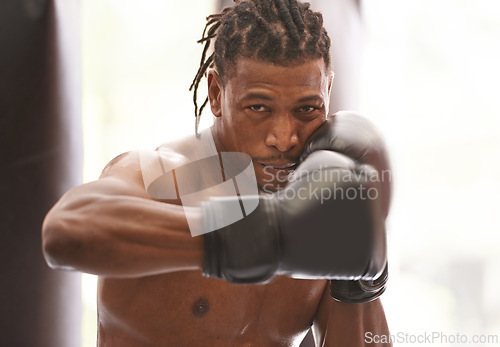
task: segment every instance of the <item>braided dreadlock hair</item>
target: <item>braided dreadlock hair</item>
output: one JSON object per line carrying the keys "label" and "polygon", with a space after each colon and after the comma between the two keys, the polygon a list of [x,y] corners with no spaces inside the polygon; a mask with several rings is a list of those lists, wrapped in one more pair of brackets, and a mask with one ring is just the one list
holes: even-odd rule
{"label": "braided dreadlock hair", "polygon": [[[231,7],[227,7],[219,13],[208,16],[206,25],[201,38],[198,42],[204,44],[204,47],[198,71],[190,87],[190,91],[194,89],[193,98],[195,109],[195,131],[197,135],[201,114],[208,101],[208,96],[204,101],[202,105],[198,108],[198,89],[200,82],[209,68],[215,67],[223,83],[230,77],[239,57],[249,58],[282,66],[288,66],[301,63],[311,59],[323,58],[327,69],[331,67],[330,52],[330,39],[323,25],[323,19],[321,13],[312,11],[309,3],[303,3],[296,0],[235,0],[236,4]],[[213,53],[207,57],[207,54],[214,40]]]}

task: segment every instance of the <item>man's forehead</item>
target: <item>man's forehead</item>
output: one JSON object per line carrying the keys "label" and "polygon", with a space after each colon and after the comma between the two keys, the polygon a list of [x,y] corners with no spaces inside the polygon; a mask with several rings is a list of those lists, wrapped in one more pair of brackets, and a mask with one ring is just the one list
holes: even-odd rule
{"label": "man's forehead", "polygon": [[234,67],[233,72],[229,79],[236,79],[241,84],[285,84],[309,86],[317,86],[322,85],[328,80],[329,76],[326,66],[322,58],[306,61],[294,64],[283,65],[279,65],[247,58],[239,58]]}

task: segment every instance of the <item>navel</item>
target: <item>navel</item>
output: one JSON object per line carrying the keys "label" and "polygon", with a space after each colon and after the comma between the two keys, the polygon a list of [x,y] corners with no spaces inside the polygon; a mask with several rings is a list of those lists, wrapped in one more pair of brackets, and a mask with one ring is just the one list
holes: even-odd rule
{"label": "navel", "polygon": [[204,316],[209,310],[209,303],[207,298],[201,297],[195,301],[192,307],[192,311],[193,315],[200,318]]}

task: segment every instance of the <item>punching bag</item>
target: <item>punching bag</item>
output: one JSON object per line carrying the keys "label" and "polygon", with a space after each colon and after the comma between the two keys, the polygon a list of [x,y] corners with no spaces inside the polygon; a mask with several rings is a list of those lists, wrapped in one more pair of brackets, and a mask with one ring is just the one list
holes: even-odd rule
{"label": "punching bag", "polygon": [[0,346],[29,346],[68,347],[80,345],[80,317],[81,313],[80,274],[50,270],[44,261],[41,248],[41,226],[46,213],[65,191],[81,183],[82,179],[80,56],[79,0],[1,0],[0,5],[0,234]]}

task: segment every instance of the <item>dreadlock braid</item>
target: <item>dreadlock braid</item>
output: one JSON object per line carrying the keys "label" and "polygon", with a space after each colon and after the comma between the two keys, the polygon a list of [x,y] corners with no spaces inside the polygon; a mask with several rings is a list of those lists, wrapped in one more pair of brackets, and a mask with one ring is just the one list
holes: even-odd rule
{"label": "dreadlock braid", "polygon": [[299,43],[300,39],[299,32],[297,26],[293,21],[292,15],[291,13],[291,9],[288,4],[285,3],[285,0],[277,0],[276,5],[278,9],[278,13],[283,21],[291,39],[293,39],[295,43]]}
{"label": "dreadlock braid", "polygon": [[[311,59],[323,58],[327,69],[330,69],[330,39],[323,25],[323,19],[321,13],[312,11],[309,3],[305,3],[295,0],[241,0],[231,7],[227,7],[219,13],[208,16],[206,25],[201,38],[198,42],[205,45],[203,51],[198,71],[190,87],[193,91],[193,100],[195,108],[195,130],[197,135],[201,113],[208,102],[208,96],[198,108],[198,86],[209,68],[215,67],[223,83],[230,77],[234,70],[238,57],[244,57],[283,66],[299,64]],[[213,47],[213,53],[207,57],[210,47]]]}

